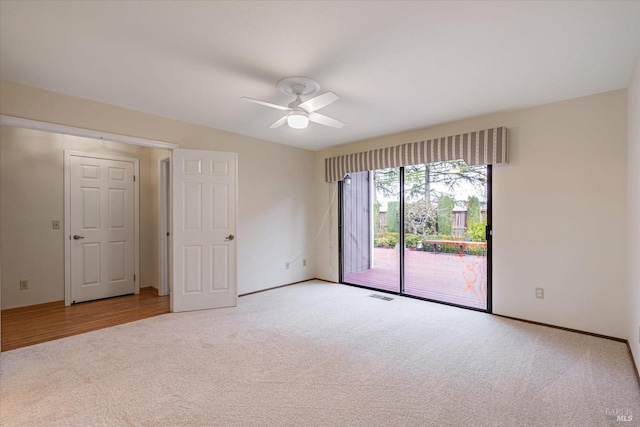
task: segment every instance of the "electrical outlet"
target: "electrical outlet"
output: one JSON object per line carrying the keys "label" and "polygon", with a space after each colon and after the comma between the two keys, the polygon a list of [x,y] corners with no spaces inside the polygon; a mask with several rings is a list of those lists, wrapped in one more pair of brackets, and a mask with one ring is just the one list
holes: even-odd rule
{"label": "electrical outlet", "polygon": [[20,280],[20,290],[27,290],[28,288],[28,280]]}
{"label": "electrical outlet", "polygon": [[304,258],[302,263],[303,267],[306,267],[307,265],[307,260],[305,259]]}
{"label": "electrical outlet", "polygon": [[290,263],[288,262],[286,262],[285,267],[287,269],[291,268],[290,267]]}
{"label": "electrical outlet", "polygon": [[544,299],[544,288],[536,288],[536,298],[539,299]]}
{"label": "electrical outlet", "polygon": [[52,223],[52,229],[56,230],[60,229],[60,220],[53,220]]}

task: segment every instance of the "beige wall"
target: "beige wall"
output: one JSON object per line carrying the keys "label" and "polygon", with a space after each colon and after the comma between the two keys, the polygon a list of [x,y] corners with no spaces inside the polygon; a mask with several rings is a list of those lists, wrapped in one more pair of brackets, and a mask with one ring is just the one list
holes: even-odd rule
{"label": "beige wall", "polygon": [[[0,126],[0,198],[2,202],[0,216],[0,263],[3,267],[2,309],[60,300],[64,300],[64,241],[63,230],[52,230],[51,220],[59,220],[64,224],[63,208],[64,194],[63,168],[64,150],[72,150],[139,158],[140,164],[140,287],[158,286],[157,261],[157,183],[153,158],[154,152],[169,154],[165,151],[70,136],[4,126]],[[29,280],[29,289],[20,291],[18,282],[23,279]]]}
{"label": "beige wall", "polygon": [[[510,150],[510,165],[493,167],[493,256],[493,305],[495,313],[617,337],[626,338],[626,240],[627,201],[626,190],[626,89],[541,106],[468,119],[421,130],[368,140],[316,153],[317,211],[322,213],[328,204],[329,185],[323,182],[322,170],[325,157],[433,138],[504,125],[509,128]],[[331,244],[326,230],[318,243],[317,270],[319,278],[337,281],[337,213],[334,207]],[[545,300],[535,299],[535,287],[545,287]]]}
{"label": "beige wall", "polygon": [[640,55],[638,56],[628,90],[628,110],[627,114],[628,124],[628,260],[628,293],[627,300],[629,305],[628,338],[638,369],[640,370],[640,167]]}
{"label": "beige wall", "polygon": [[[307,257],[309,263],[304,268],[300,262],[293,265],[291,269],[285,269],[285,263],[303,251],[310,243],[314,235],[313,227],[315,219],[313,175],[308,172],[314,169],[313,152],[148,114],[3,81],[0,84],[0,114],[179,144],[183,148],[238,152],[238,289],[241,294],[307,279],[314,277],[314,258]],[[4,262],[2,262],[3,288],[8,287]],[[0,218],[4,222],[4,200],[0,200]],[[149,265],[154,264],[154,256],[150,254]],[[4,241],[4,233],[0,232],[0,238]],[[149,197],[158,197],[151,191]]]}
{"label": "beige wall", "polygon": [[[501,314],[625,338],[638,328],[637,303],[631,302],[630,316],[622,304],[627,298],[627,286],[637,302],[638,289],[637,270],[630,267],[630,276],[627,282],[627,216],[638,213],[638,195],[630,191],[627,205],[627,92],[622,90],[531,108],[479,117],[412,132],[372,139],[315,153],[191,124],[0,81],[0,113],[8,115],[181,144],[182,148],[239,152],[239,221],[238,225],[239,273],[239,292],[244,293],[314,277],[337,281],[337,217],[336,200],[316,246],[317,254],[304,269],[300,263],[285,271],[284,264],[310,244],[336,186],[322,182],[325,157],[503,125],[509,128],[511,149],[509,165],[494,167],[494,312]],[[637,155],[637,121],[629,123],[629,157]],[[637,108],[637,67],[628,108]],[[534,299],[534,287],[545,287],[545,300]],[[2,291],[9,286],[2,257]],[[5,199],[0,196],[0,222],[4,224]],[[628,252],[630,263],[639,256],[637,246]],[[629,180],[638,179],[637,172],[629,170]],[[6,244],[1,244],[0,255],[4,256]],[[0,241],[5,242],[4,230],[0,230]],[[43,271],[45,266],[38,266],[34,271]],[[149,198],[157,197],[151,190]]]}

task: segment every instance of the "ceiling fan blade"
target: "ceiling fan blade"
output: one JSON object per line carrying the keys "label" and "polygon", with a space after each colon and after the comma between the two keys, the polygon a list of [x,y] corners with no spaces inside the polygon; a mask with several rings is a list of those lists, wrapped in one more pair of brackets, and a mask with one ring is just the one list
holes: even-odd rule
{"label": "ceiling fan blade", "polygon": [[287,117],[286,115],[279,119],[271,125],[270,124],[269,128],[276,128],[281,126],[287,122]]}
{"label": "ceiling fan blade", "polygon": [[345,123],[327,116],[317,113],[313,112],[308,114],[308,117],[310,121],[324,125],[336,128],[342,128],[345,124]]}
{"label": "ceiling fan blade", "polygon": [[306,101],[298,106],[310,113],[320,109],[338,100],[339,98],[334,92],[328,92],[321,95],[319,95]]}
{"label": "ceiling fan blade", "polygon": [[259,100],[247,97],[241,97],[241,99],[243,99],[265,106],[277,109],[287,111],[292,110],[288,107],[282,106],[264,101]]}

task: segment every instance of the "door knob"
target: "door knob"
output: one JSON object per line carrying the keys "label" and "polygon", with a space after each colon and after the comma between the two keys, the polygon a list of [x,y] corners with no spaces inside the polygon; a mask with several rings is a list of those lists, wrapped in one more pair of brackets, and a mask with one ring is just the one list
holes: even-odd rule
{"label": "door knob", "polygon": [[75,240],[84,239],[84,236],[81,236],[76,234],[76,235],[73,236],[74,241]]}
{"label": "door knob", "polygon": [[225,241],[230,241],[234,240],[235,236],[231,234],[225,238]]}

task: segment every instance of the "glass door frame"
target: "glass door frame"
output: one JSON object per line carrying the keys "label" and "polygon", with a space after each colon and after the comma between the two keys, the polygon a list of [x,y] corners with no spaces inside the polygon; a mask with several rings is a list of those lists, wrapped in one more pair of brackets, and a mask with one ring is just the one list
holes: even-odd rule
{"label": "glass door frame", "polygon": [[[492,190],[492,165],[486,165],[487,171],[487,180],[486,184],[487,198],[487,214],[486,237],[487,246],[486,263],[487,280],[486,309],[473,307],[416,296],[404,293],[405,289],[405,250],[399,250],[399,290],[396,292],[374,288],[358,284],[348,283],[344,281],[344,257],[343,248],[344,240],[343,236],[344,228],[344,200],[343,181],[338,181],[338,233],[339,283],[347,285],[410,298],[417,299],[476,311],[493,313],[492,300]],[[404,167],[399,167],[400,172],[399,175],[400,184],[399,210],[400,230],[398,240],[399,247],[404,249],[405,239],[405,180]]]}

